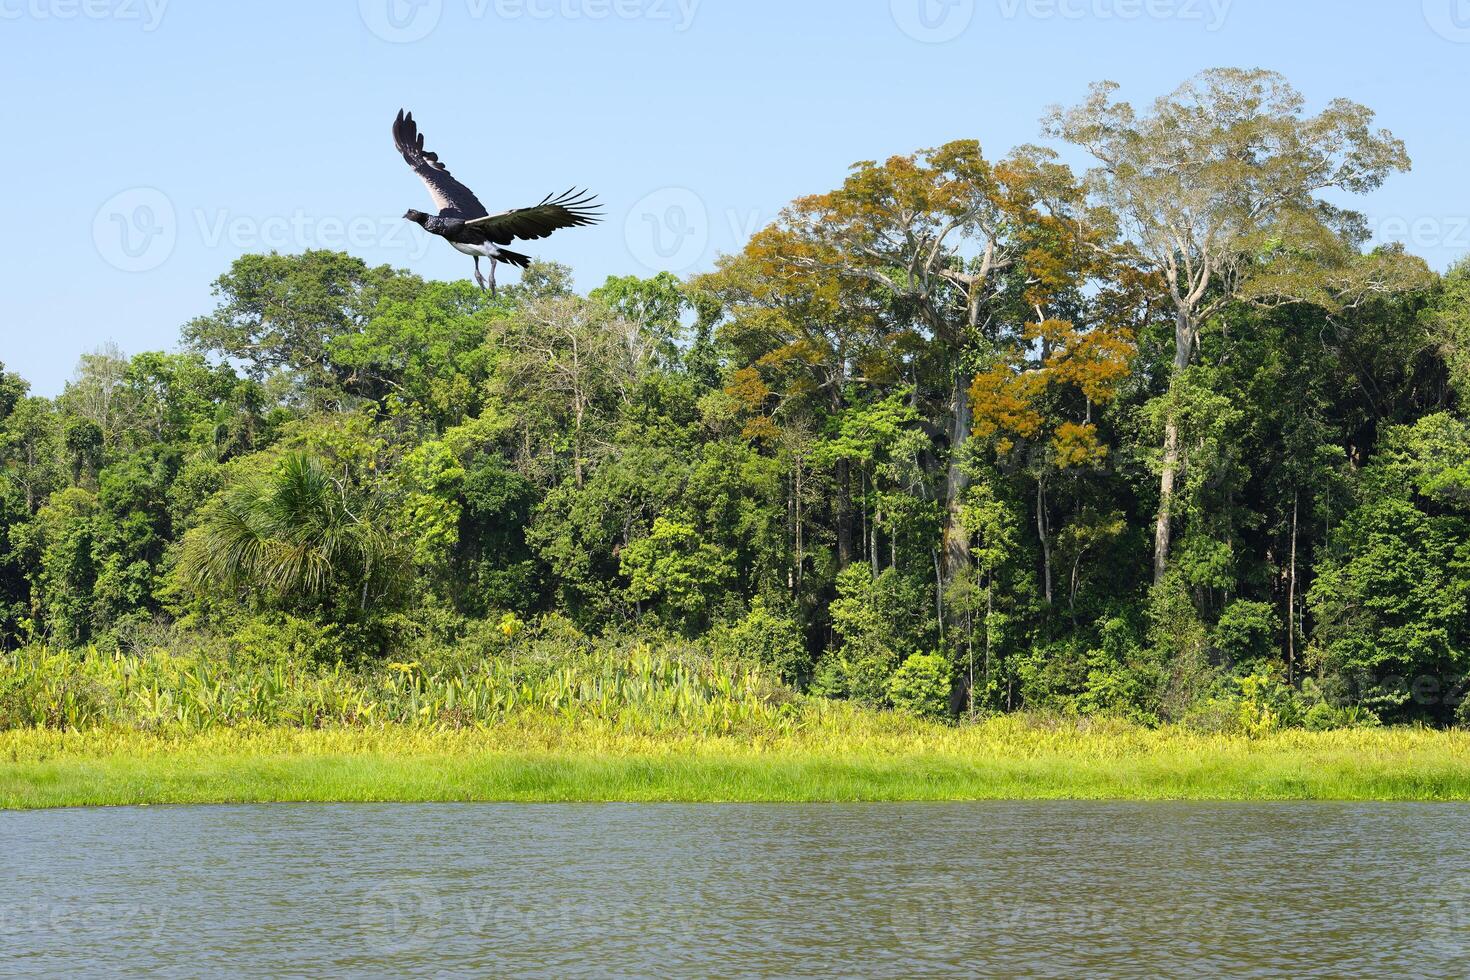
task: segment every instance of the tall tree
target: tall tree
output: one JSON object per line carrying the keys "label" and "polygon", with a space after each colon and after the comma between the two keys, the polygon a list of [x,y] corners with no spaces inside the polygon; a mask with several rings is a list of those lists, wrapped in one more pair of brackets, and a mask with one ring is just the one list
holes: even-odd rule
{"label": "tall tree", "polygon": [[[1205,325],[1231,302],[1244,298],[1264,302],[1305,298],[1330,302],[1333,291],[1351,291],[1340,242],[1360,230],[1353,214],[1335,209],[1318,196],[1329,189],[1362,194],[1379,186],[1390,174],[1410,167],[1403,143],[1384,130],[1373,130],[1371,110],[1338,98],[1317,115],[1306,115],[1304,97],[1280,75],[1266,70],[1219,69],[1204,71],[1140,115],[1129,103],[1112,99],[1116,83],[1095,84],[1087,101],[1071,109],[1054,109],[1045,123],[1049,134],[1088,149],[1102,164],[1088,174],[1094,198],[1117,215],[1124,235],[1161,275],[1175,320],[1172,378],[1179,378],[1192,361]],[[1154,551],[1155,581],[1163,579],[1169,559],[1173,497],[1180,467],[1179,424],[1166,419]],[[1359,288],[1370,285],[1372,276],[1355,280]]]}
{"label": "tall tree", "polygon": [[517,454],[523,471],[550,481],[558,471],[557,460],[565,458],[578,488],[585,484],[588,471],[607,443],[601,429],[609,405],[626,398],[648,363],[633,335],[639,334],[639,327],[619,317],[605,304],[576,297],[531,300],[504,322],[496,324],[492,335],[502,351],[492,387],[517,423]]}
{"label": "tall tree", "polygon": [[1449,369],[1450,378],[1463,404],[1470,404],[1470,256],[1458,262],[1443,278],[1441,290],[1428,311],[1430,328]]}
{"label": "tall tree", "polygon": [[414,292],[423,285],[418,279],[385,266],[373,267],[345,253],[315,250],[298,255],[243,255],[213,285],[220,302],[216,310],[185,325],[184,340],[198,350],[215,353],[243,364],[255,380],[279,376],[291,399],[313,408],[339,405],[343,399],[342,384],[354,370],[333,360],[334,345],[345,335],[363,330],[382,299]]}
{"label": "tall tree", "polygon": [[963,456],[971,428],[970,383],[979,356],[992,349],[1000,332],[1018,329],[1033,295],[1089,234],[1071,172],[1043,150],[1024,148],[998,164],[985,159],[978,141],[962,140],[883,162],[862,161],[837,191],[796,200],[776,226],[756,238],[750,249],[765,254],[770,271],[792,291],[812,293],[825,281],[828,294],[863,297],[882,312],[892,337],[912,336],[908,343],[934,373],[930,392],[943,419],[944,474],[939,495],[946,513],[942,564],[947,579],[969,564],[969,536],[960,528],[959,515],[968,478]]}

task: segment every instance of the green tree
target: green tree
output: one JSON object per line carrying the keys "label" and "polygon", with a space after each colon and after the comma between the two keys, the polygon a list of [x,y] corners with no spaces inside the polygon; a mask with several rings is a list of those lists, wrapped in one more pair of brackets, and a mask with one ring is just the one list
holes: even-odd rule
{"label": "green tree", "polygon": [[650,533],[623,549],[620,558],[621,571],[628,581],[627,592],[629,599],[638,604],[648,603],[670,622],[679,624],[690,633],[708,625],[711,613],[734,578],[734,562],[731,554],[704,540],[692,524],[673,518],[661,516],[654,520]]}
{"label": "green tree", "polygon": [[1432,335],[1438,343],[1450,372],[1450,378],[1463,404],[1470,404],[1470,257],[1466,257],[1450,269],[1442,279],[1441,289],[1426,314]]}
{"label": "green tree", "polygon": [[1359,504],[1335,532],[1307,600],[1317,626],[1310,652],[1319,669],[1350,684],[1350,694],[1368,706],[1396,717],[1427,717],[1448,722],[1455,706],[1447,698],[1470,672],[1470,462],[1470,425],[1445,413],[1385,432],[1383,452],[1365,471]]}
{"label": "green tree", "polygon": [[811,659],[799,624],[793,619],[769,607],[761,597],[757,596],[752,603],[748,614],[725,631],[723,638],[735,652],[768,668],[784,681],[795,684],[805,679],[810,671]]}
{"label": "green tree", "polygon": [[[1165,286],[1158,298],[1175,313],[1172,377],[1180,378],[1193,360],[1204,327],[1231,303],[1245,299],[1264,303],[1301,300],[1333,305],[1422,276],[1412,263],[1377,262],[1378,274],[1361,274],[1354,268],[1364,264],[1351,249],[1361,236],[1356,216],[1325,204],[1318,194],[1331,190],[1361,193],[1377,188],[1389,174],[1410,167],[1402,141],[1372,128],[1373,112],[1341,98],[1313,117],[1305,114],[1303,97],[1279,74],[1261,70],[1211,69],[1191,79],[1144,114],[1113,98],[1116,83],[1098,83],[1085,103],[1068,110],[1055,109],[1046,122],[1048,134],[1084,148],[1101,162],[1087,177],[1095,199],[1116,214],[1121,229]],[[1154,577],[1160,583],[1167,571],[1182,443],[1177,421],[1164,418],[1159,503],[1155,532]],[[1399,274],[1386,280],[1385,269]]]}
{"label": "green tree", "polygon": [[212,352],[242,364],[254,379],[277,378],[290,398],[312,407],[340,405],[344,397],[343,385],[351,378],[352,367],[333,360],[334,349],[344,336],[364,330],[383,299],[408,295],[421,287],[417,279],[384,266],[373,268],[358,259],[339,252],[312,250],[299,255],[253,254],[240,257],[213,285],[220,302],[214,312],[191,321],[184,329],[184,341],[201,351]]}
{"label": "green tree", "polygon": [[950,693],[950,666],[945,658],[937,654],[914,654],[905,660],[894,673],[888,683],[888,699],[895,709],[921,717],[940,718],[948,716]]}
{"label": "green tree", "polygon": [[199,526],[186,536],[179,572],[187,586],[197,590],[243,591],[273,605],[291,608],[324,608],[329,616],[363,619],[374,613],[389,611],[402,581],[406,557],[399,540],[383,520],[383,502],[375,496],[328,474],[318,460],[295,452],[284,457],[274,471],[262,479],[247,480],[227,489]]}

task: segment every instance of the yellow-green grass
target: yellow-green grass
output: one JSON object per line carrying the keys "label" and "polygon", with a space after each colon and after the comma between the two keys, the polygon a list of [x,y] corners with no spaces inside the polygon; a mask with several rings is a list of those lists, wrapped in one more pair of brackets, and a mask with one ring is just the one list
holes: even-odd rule
{"label": "yellow-green grass", "polygon": [[499,725],[457,730],[391,726],[316,730],[248,727],[154,733],[109,729],[73,732],[40,729],[0,732],[0,805],[10,808],[134,804],[380,801],[559,801],[778,802],[1020,799],[1361,800],[1470,800],[1470,733],[1412,729],[1282,732],[1258,738],[1009,717],[957,728],[851,709],[825,711],[794,732],[754,737],[637,732],[602,723],[526,718]]}

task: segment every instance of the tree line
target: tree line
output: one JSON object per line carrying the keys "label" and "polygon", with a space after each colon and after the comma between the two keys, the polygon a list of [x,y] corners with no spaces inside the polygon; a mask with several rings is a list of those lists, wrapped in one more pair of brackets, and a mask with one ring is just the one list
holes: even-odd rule
{"label": "tree line", "polygon": [[1459,401],[1470,384],[1470,262],[1440,275],[1398,247],[1370,248],[1365,218],[1344,203],[1410,167],[1406,149],[1361,106],[1338,99],[1316,114],[1273,72],[1215,69],[1139,110],[1106,84],[1043,120],[1043,135],[1093,161],[1081,174],[1039,145],[992,158],[972,139],[854,166],[834,189],[794,201],[743,249],[694,279],[616,277],[582,297],[564,267],[539,263],[497,297],[327,251],[243,256],[215,283],[216,309],[185,325],[179,353],[90,352],[58,398],[32,397],[22,379],[0,370],[0,644],[145,648],[158,637],[237,632],[252,623],[288,624],[336,657],[375,657],[420,636],[470,644],[478,629],[539,619],[594,633],[668,633],[724,645],[815,694],[961,714],[1026,708],[1168,721],[1241,700],[1294,719],[1454,722],[1470,668],[1470,434]]}

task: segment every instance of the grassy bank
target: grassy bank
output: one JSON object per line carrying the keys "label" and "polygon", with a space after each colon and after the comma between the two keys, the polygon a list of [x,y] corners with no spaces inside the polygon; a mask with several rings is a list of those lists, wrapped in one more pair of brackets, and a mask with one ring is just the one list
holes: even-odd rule
{"label": "grassy bank", "polygon": [[237,728],[173,734],[110,730],[77,733],[35,729],[0,733],[0,806],[22,808],[81,805],[306,801],[871,801],[1007,799],[1470,800],[1470,733],[1382,729],[1319,733],[1284,732],[1260,738],[1004,718],[958,729],[844,709],[811,718],[798,732],[759,738],[634,733],[607,725],[516,722],[489,728],[440,731],[393,726],[328,730]]}
{"label": "grassy bank", "polygon": [[485,651],[461,647],[408,661],[350,667],[297,655],[264,656],[252,650],[121,653],[28,649],[0,656],[0,806],[307,801],[848,801],[1063,798],[1202,799],[1470,800],[1470,732],[1370,728],[1315,732],[1245,726],[1214,734],[1185,728],[1148,729],[1114,721],[1007,716],[957,726],[798,694],[745,665],[676,646],[550,641]]}

